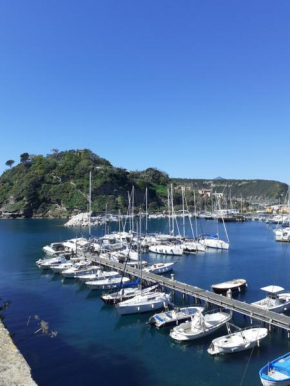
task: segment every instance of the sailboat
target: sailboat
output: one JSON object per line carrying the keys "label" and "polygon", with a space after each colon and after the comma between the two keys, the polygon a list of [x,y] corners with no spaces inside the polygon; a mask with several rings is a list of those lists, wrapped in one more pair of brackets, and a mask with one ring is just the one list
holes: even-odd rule
{"label": "sailboat", "polygon": [[[159,309],[170,303],[171,299],[171,296],[163,292],[153,292],[153,293],[145,291],[141,291],[139,295],[136,296],[131,299],[123,301],[115,305],[116,309],[120,315],[126,315],[131,314],[148,312],[157,309]],[[141,262],[140,244],[138,239],[138,250],[139,262]],[[139,264],[140,274],[140,279],[142,284],[142,266],[143,265]],[[139,229],[139,236],[141,233],[141,216],[140,214]]]}

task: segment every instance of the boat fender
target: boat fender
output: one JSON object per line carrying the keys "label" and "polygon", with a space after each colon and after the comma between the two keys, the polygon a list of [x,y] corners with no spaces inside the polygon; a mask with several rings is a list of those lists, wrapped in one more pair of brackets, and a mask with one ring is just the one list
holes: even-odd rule
{"label": "boat fender", "polygon": [[151,305],[152,309],[154,309],[154,304]]}

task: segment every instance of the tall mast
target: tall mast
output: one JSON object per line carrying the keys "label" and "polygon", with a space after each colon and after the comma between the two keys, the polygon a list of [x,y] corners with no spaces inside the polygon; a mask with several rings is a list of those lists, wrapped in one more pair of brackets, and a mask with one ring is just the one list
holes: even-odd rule
{"label": "tall mast", "polygon": [[146,217],[145,229],[145,233],[147,236],[148,226],[148,189],[146,186],[145,202],[146,200],[146,215],[145,219]]}
{"label": "tall mast", "polygon": [[171,231],[170,216],[170,193],[169,189],[167,189],[168,197],[168,223],[169,235]]}
{"label": "tall mast", "polygon": [[193,190],[194,196],[194,205],[195,217],[196,233],[196,237],[198,237],[198,232],[197,219],[196,204],[195,190]]}
{"label": "tall mast", "polygon": [[173,184],[171,184],[171,199],[172,215],[172,233],[174,236],[174,213],[173,198]]}
{"label": "tall mast", "polygon": [[91,204],[92,198],[91,200],[92,190],[92,186],[91,188],[92,183],[91,178],[92,180],[92,174],[90,170],[89,177],[89,238],[91,235]]}
{"label": "tall mast", "polygon": [[185,207],[184,209],[185,202],[184,204],[185,198],[185,188],[183,185],[182,190],[182,202],[183,218],[183,236],[185,239]]}
{"label": "tall mast", "polygon": [[132,233],[134,230],[134,185],[132,188],[132,214],[131,212],[132,218]]}

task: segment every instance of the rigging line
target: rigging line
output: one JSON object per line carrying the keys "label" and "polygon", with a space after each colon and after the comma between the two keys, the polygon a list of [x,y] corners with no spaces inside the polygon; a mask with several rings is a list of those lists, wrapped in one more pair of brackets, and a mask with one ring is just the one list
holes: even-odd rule
{"label": "rigging line", "polygon": [[[254,345],[252,349],[247,363],[246,366],[243,376],[241,381],[240,386],[242,386],[250,363],[255,346]],[[282,266],[283,259],[281,259],[281,260],[280,264],[278,268],[279,268],[276,273],[276,279],[274,280],[274,284],[276,284],[276,280],[278,276],[278,270],[279,272]],[[289,247],[289,243],[288,243],[284,252],[283,254],[282,252],[282,257],[284,258],[286,255],[287,251]],[[264,312],[264,316],[266,314],[267,310],[267,308],[265,308]],[[268,358],[269,360],[269,357]]]}

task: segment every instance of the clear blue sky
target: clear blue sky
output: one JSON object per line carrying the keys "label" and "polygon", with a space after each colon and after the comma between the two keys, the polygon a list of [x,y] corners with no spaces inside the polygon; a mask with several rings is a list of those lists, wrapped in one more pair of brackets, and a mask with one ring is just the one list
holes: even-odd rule
{"label": "clear blue sky", "polygon": [[0,127],[1,133],[0,172],[6,169],[5,162],[10,158],[18,162],[20,153],[47,154],[52,148],[64,149],[89,148],[115,165],[134,170],[154,166],[166,171],[173,177],[212,178],[219,176],[227,178],[263,178],[290,182],[290,0],[284,0],[50,0],[0,1]]}

